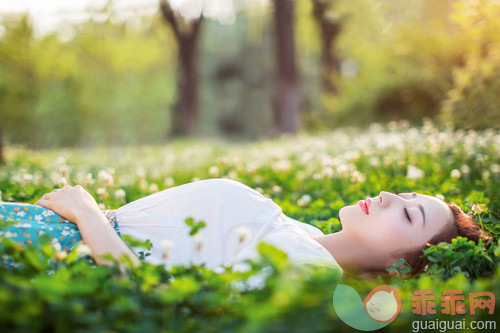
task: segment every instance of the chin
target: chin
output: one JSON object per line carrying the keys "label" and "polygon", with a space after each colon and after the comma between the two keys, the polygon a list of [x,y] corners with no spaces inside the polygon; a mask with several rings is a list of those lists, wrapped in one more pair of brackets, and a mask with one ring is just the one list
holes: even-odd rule
{"label": "chin", "polygon": [[343,206],[339,211],[339,220],[340,220],[342,224],[342,222],[349,214],[349,206]]}
{"label": "chin", "polygon": [[344,223],[349,223],[349,221],[355,220],[359,220],[359,216],[357,216],[357,211],[355,210],[359,209],[354,205],[350,205],[352,206],[346,206],[342,207],[339,211],[339,219],[342,225],[344,225]]}

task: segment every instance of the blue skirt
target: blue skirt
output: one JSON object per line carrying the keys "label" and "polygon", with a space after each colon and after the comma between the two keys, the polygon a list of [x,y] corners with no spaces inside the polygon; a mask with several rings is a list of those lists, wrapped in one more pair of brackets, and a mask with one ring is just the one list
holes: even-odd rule
{"label": "blue skirt", "polygon": [[[53,237],[52,242],[61,244],[61,250],[69,251],[82,240],[82,238],[77,225],[70,222],[51,210],[37,205],[22,203],[0,202],[0,232],[0,237],[6,237],[19,244],[26,245],[37,245],[39,236],[43,234],[48,234]],[[103,211],[108,220],[114,228],[118,235],[121,237],[115,215],[113,211]]]}

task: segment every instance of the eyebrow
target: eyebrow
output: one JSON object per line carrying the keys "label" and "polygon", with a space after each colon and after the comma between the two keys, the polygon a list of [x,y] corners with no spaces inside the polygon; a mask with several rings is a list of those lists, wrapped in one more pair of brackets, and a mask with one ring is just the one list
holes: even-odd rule
{"label": "eyebrow", "polygon": [[[419,202],[418,205],[417,205],[423,216],[423,228],[425,227],[426,217],[425,212],[423,207]],[[412,192],[412,198],[416,198],[417,194],[414,192]]]}

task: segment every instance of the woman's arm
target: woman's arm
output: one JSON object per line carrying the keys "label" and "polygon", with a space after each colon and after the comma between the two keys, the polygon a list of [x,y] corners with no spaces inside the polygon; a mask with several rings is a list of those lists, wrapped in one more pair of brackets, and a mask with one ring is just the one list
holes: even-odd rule
{"label": "woman's arm", "polygon": [[[78,226],[83,240],[86,245],[90,247],[92,255],[98,265],[113,265],[110,261],[103,259],[101,255],[109,254],[114,258],[118,259],[123,255],[127,255],[131,260],[134,267],[140,265],[140,261],[133,251],[122,241],[104,215],[100,210],[94,198],[84,188],[79,185],[73,187],[66,185],[64,188],[53,191],[44,195],[36,204],[52,210],[66,219],[74,223]],[[120,262],[120,270],[124,269],[123,263]]]}

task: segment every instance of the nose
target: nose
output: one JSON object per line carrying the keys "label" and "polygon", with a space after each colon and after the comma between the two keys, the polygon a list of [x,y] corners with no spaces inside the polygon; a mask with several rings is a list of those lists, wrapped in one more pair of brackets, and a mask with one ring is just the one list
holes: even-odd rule
{"label": "nose", "polygon": [[386,207],[397,200],[404,200],[404,199],[397,195],[393,193],[384,191],[381,191],[379,194],[380,205],[383,207]]}

